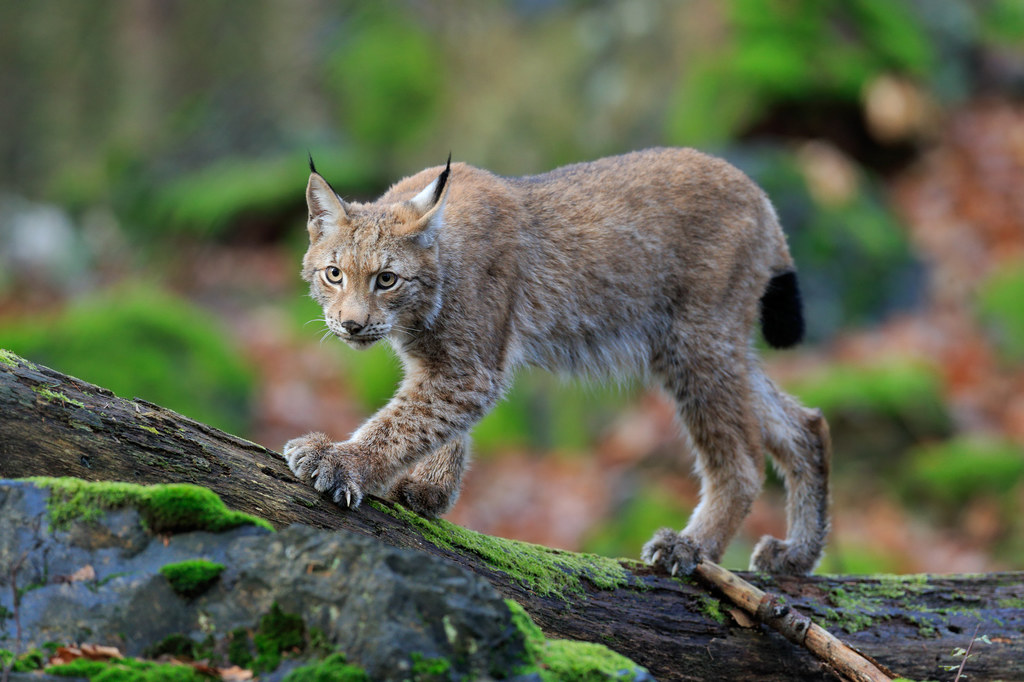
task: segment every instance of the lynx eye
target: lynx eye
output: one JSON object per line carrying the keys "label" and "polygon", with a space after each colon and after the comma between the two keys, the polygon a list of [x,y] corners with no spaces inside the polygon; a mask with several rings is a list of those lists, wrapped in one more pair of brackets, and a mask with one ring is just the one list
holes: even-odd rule
{"label": "lynx eye", "polygon": [[336,266],[329,266],[324,269],[324,276],[327,281],[332,284],[340,284],[343,279],[343,272]]}
{"label": "lynx eye", "polygon": [[392,288],[398,282],[398,278],[395,273],[388,271],[383,271],[378,274],[376,278],[376,284],[378,289],[386,290]]}

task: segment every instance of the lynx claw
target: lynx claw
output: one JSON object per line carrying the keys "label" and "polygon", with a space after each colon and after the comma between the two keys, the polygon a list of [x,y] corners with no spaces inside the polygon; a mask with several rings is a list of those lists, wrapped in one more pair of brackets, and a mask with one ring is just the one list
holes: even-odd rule
{"label": "lynx claw", "polygon": [[290,441],[285,445],[283,454],[291,469],[302,481],[310,485],[320,493],[330,494],[334,502],[340,505],[343,497],[347,508],[358,507],[362,497],[362,478],[356,465],[357,459],[347,443],[334,443],[323,433],[312,433]]}
{"label": "lynx claw", "polygon": [[654,536],[643,548],[641,558],[654,566],[667,570],[673,577],[691,574],[703,557],[701,549],[692,538],[680,534],[670,528],[663,528],[656,532]]}

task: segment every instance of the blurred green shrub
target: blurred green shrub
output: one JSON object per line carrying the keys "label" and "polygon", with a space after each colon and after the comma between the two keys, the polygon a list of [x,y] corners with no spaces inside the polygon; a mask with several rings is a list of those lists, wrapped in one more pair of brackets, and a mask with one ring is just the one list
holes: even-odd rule
{"label": "blurred green shrub", "polygon": [[403,145],[420,140],[440,111],[444,88],[443,75],[445,71],[440,45],[408,16],[389,9],[382,3],[354,17],[327,63],[327,88],[333,92],[341,117],[352,140],[377,151],[401,149]]}
{"label": "blurred green shrub", "polygon": [[881,191],[869,177],[859,175],[849,196],[840,201],[822,203],[812,197],[805,174],[795,154],[781,148],[765,145],[734,150],[725,155],[764,188],[777,210],[799,272],[809,341],[822,341],[844,328],[877,321],[896,310],[911,308],[923,290],[923,271],[911,248],[904,228],[887,207]]}
{"label": "blurred green shrub", "polygon": [[982,283],[977,293],[977,308],[983,323],[1003,357],[1011,361],[1024,361],[1024,262],[1016,262],[999,268]]}
{"label": "blurred green shrub", "polygon": [[0,331],[0,346],[40,363],[104,387],[124,397],[140,397],[230,432],[244,434],[250,419],[249,400],[253,383],[249,369],[220,331],[217,319],[178,298],[145,285],[114,291],[77,302],[53,319],[6,320]]}
{"label": "blurred green shrub", "polygon": [[569,381],[545,371],[531,369],[519,373],[510,392],[472,431],[474,448],[482,455],[498,451],[525,447],[536,451],[553,450],[565,453],[581,452],[590,450],[609,422],[620,413],[636,391],[633,385],[597,381]]}
{"label": "blurred green shrub", "polygon": [[963,504],[975,498],[988,497],[1006,501],[1024,478],[1024,449],[1010,442],[975,436],[960,436],[943,442],[918,446],[911,452],[906,473],[900,479],[903,492],[912,499],[933,504],[938,510],[947,514],[956,514]]}
{"label": "blurred green shrub", "polygon": [[627,500],[604,522],[595,526],[584,543],[583,551],[611,557],[639,557],[643,545],[657,529],[664,527],[680,529],[686,525],[691,509],[680,503],[679,497],[657,482],[648,482],[633,481],[636,488]]}
{"label": "blurred green shrub", "polygon": [[805,405],[822,409],[829,423],[836,456],[834,461],[837,468],[856,469],[876,473],[879,467],[888,468],[897,467],[904,451],[923,441],[947,437],[952,431],[951,419],[942,398],[941,383],[937,372],[931,367],[906,359],[885,359],[873,365],[847,364],[832,365],[817,374],[787,385],[787,389],[799,398]]}
{"label": "blurred green shrub", "polygon": [[858,103],[863,85],[876,74],[892,71],[925,77],[935,59],[930,41],[908,2],[867,0],[728,0],[727,5],[728,38],[715,50],[699,55],[673,95],[667,130],[672,143],[705,145],[724,142],[740,132],[773,103],[795,100],[838,100]]}

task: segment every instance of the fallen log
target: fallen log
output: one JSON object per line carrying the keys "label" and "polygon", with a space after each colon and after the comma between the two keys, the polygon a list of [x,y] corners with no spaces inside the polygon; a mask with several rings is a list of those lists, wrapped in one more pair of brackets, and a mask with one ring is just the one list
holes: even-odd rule
{"label": "fallen log", "polygon": [[[109,391],[0,351],[0,479],[43,475],[148,483],[187,482],[212,489],[232,508],[262,517],[278,528],[297,523],[330,529],[342,529],[446,558],[488,579],[500,593],[519,602],[548,636],[600,642],[638,662],[662,680],[835,680],[829,667],[770,628],[750,620],[716,591],[710,591],[692,579],[675,579],[639,563],[571,553],[481,535],[442,521],[430,522],[388,502],[372,498],[355,510],[343,510],[296,480],[277,453],[145,401],[119,398]],[[964,670],[971,680],[1024,679],[1024,572],[957,576],[816,576],[799,578],[740,573],[745,580],[784,599],[786,603],[887,668],[914,679],[947,679],[960,660],[950,654],[956,648],[967,649],[976,630],[990,642],[975,644]]]}

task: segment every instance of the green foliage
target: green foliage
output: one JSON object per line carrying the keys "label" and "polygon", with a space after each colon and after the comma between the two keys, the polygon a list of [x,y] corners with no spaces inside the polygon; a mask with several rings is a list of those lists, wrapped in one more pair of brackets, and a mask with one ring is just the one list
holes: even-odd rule
{"label": "green foliage", "polygon": [[639,556],[643,544],[660,527],[681,528],[686,525],[691,509],[679,504],[678,497],[656,483],[646,483],[632,495],[620,509],[615,510],[609,519],[595,527],[585,544],[586,551],[606,556],[619,556],[632,557]]}
{"label": "green foliage", "polygon": [[933,503],[940,510],[955,511],[971,499],[982,497],[1006,499],[1024,478],[1024,451],[1020,446],[1007,442],[972,436],[962,436],[944,442],[920,446],[913,451],[903,485],[905,492],[913,498]]}
{"label": "green foliage", "polygon": [[523,372],[517,377],[511,391],[473,430],[474,446],[481,454],[520,447],[547,451],[578,452],[590,449],[600,433],[636,392],[634,385],[611,384],[597,379],[568,382],[557,376],[537,370]]}
{"label": "green foliage", "polygon": [[338,42],[338,47],[328,62],[328,87],[333,90],[349,132],[353,138],[378,150],[391,150],[420,139],[439,111],[443,88],[442,75],[445,71],[436,45],[420,26],[406,17],[382,8],[388,6],[381,4],[367,10],[352,23],[350,34]]}
{"label": "green foliage", "polygon": [[809,190],[811,167],[805,169],[791,151],[769,146],[748,148],[729,155],[730,159],[761,185],[772,199],[788,237],[790,249],[798,266],[809,340],[823,340],[843,328],[874,322],[892,311],[912,304],[919,288],[920,268],[913,254],[904,227],[888,207],[878,182],[851,167],[857,178],[850,196],[827,203],[815,198]]}
{"label": "green foliage", "polygon": [[257,655],[252,668],[258,672],[271,671],[279,667],[283,653],[300,652],[305,648],[306,642],[305,626],[301,616],[283,612],[275,601],[270,611],[261,618],[259,627],[254,636],[254,641]]}
{"label": "green foliage", "polygon": [[244,432],[249,420],[249,397],[252,387],[251,372],[224,338],[216,319],[186,302],[147,286],[132,287],[78,301],[56,318],[19,321],[6,320],[0,329],[0,345],[28,358],[102,386],[126,397],[141,397],[227,431]]}
{"label": "green foliage", "polygon": [[194,559],[166,565],[160,568],[160,572],[167,580],[176,593],[186,598],[193,598],[207,591],[218,579],[225,566],[219,563],[203,559]]}
{"label": "green foliage", "polygon": [[980,32],[983,39],[992,43],[1018,49],[1018,55],[1020,48],[1024,41],[1024,4],[1017,0],[990,0],[980,5]]}
{"label": "green foliage", "polygon": [[283,678],[283,682],[369,682],[370,678],[362,668],[346,662],[346,657],[340,653],[334,653],[320,661],[299,667],[291,671]]}
{"label": "green foliage", "polygon": [[935,60],[933,48],[908,3],[871,0],[789,0],[766,3],[761,0],[731,0],[727,3],[729,38],[718,49],[700,54],[675,93],[668,126],[669,139],[678,144],[706,144],[724,142],[750,123],[751,117],[775,103],[792,100],[842,100],[857,104],[864,84],[877,74],[894,71],[925,77]]}
{"label": "green foliage", "polygon": [[843,412],[878,413],[900,417],[911,424],[919,424],[923,426],[947,424],[949,417],[940,398],[941,388],[939,376],[933,368],[907,358],[883,359],[872,365],[856,363],[831,365],[819,373],[786,387],[805,404],[822,409],[828,418]]}
{"label": "green foliage", "polygon": [[1024,262],[1019,261],[1000,268],[983,282],[977,293],[977,305],[981,318],[1002,354],[1007,360],[1016,361],[1024,360]]}
{"label": "green foliage", "polygon": [[136,508],[151,531],[157,533],[175,533],[199,530],[221,532],[243,525],[254,525],[273,530],[268,522],[245,513],[228,509],[217,495],[208,489],[188,484],[167,484],[148,486],[115,482],[90,482],[73,478],[57,478],[35,477],[28,480],[38,486],[47,488],[51,493],[47,503],[51,526],[56,529],[65,529],[74,521],[88,522],[97,519],[107,510],[129,507]]}

